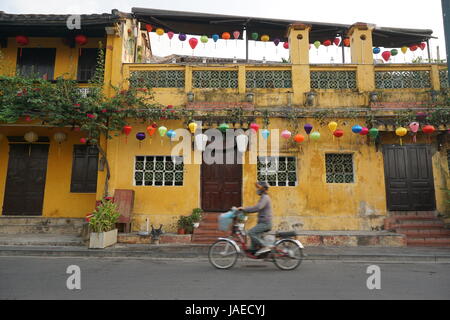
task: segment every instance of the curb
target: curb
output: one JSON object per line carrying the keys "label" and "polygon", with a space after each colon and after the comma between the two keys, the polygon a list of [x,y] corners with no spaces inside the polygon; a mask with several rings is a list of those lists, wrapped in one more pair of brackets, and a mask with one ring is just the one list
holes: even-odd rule
{"label": "curb", "polygon": [[[46,257],[103,258],[132,258],[155,259],[207,259],[207,255],[209,246],[198,245],[196,246],[175,246],[159,246],[146,249],[140,248],[121,248],[99,249],[92,249],[76,247],[65,248],[57,247],[50,248],[34,247],[27,247],[25,248],[0,246],[0,257],[9,257],[13,256],[20,257]],[[320,254],[314,253],[308,254],[308,249],[306,249],[306,254],[305,261],[338,261],[361,262],[397,262],[450,263],[450,254],[443,254],[439,255],[433,254],[376,254],[352,254],[328,253]]]}

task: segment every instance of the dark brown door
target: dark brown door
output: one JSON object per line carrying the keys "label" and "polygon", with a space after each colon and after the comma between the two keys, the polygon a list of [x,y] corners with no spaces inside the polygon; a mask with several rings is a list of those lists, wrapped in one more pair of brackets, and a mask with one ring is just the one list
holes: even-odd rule
{"label": "dark brown door", "polygon": [[8,169],[4,199],[3,210],[3,215],[26,216],[37,216],[42,215],[43,204],[46,176],[49,145],[10,144]]}
{"label": "dark brown door", "polygon": [[432,168],[432,163],[430,147],[425,145],[408,145],[404,146],[390,145],[385,145],[383,149],[388,210],[393,211],[431,211],[436,209],[434,183]]}
{"label": "dark brown door", "polygon": [[242,164],[237,164],[237,158],[241,156],[234,146],[234,160],[233,164],[226,164],[225,156],[225,152],[222,152],[223,158],[222,164],[208,164],[204,161],[201,167],[201,201],[203,210],[209,212],[223,212],[227,211],[234,206],[238,207],[242,205]]}

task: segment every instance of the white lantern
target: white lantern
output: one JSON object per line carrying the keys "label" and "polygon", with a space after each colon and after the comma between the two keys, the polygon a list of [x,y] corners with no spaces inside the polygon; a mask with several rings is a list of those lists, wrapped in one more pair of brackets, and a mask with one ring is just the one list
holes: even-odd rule
{"label": "white lantern", "polygon": [[38,136],[35,132],[31,131],[29,132],[24,135],[24,139],[28,142],[30,143],[34,143],[34,142],[38,141]]}
{"label": "white lantern", "polygon": [[236,139],[238,151],[241,153],[245,153],[247,149],[249,139],[247,135],[242,134],[238,136],[237,135]]}
{"label": "white lantern", "polygon": [[61,143],[66,141],[67,139],[67,135],[65,133],[61,132],[58,132],[54,134],[54,139],[57,143],[61,144]]}
{"label": "white lantern", "polygon": [[199,134],[195,136],[195,145],[197,150],[202,152],[206,150],[206,144],[208,140],[208,136],[204,134]]}

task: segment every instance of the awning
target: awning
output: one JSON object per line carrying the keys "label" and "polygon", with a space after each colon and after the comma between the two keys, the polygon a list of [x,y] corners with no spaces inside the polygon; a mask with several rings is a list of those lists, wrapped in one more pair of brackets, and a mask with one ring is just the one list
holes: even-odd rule
{"label": "awning", "polygon": [[[248,34],[255,32],[261,35],[266,34],[272,39],[278,38],[285,42],[288,25],[296,23],[307,24],[312,26],[310,38],[311,43],[318,40],[322,42],[328,39],[332,40],[337,36],[345,35],[351,25],[341,24],[264,18],[235,16],[205,13],[189,12],[164,10],[145,8],[132,8],[132,12],[139,21],[150,24],[154,27],[159,27],[163,28],[167,31],[196,35],[206,35],[210,37],[214,34],[220,35],[224,32],[231,33],[236,30],[241,31],[240,39],[242,39],[242,30],[247,30]],[[417,44],[432,38],[433,30],[426,30],[391,28],[376,28],[374,31],[374,46],[398,48],[407,45]]]}

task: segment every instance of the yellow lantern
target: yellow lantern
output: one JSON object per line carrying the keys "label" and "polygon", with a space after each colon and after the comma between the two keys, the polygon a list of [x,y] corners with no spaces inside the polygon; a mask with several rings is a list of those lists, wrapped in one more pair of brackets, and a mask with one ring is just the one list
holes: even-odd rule
{"label": "yellow lantern", "polygon": [[164,29],[161,28],[157,28],[156,30],[156,34],[160,36],[164,35]]}
{"label": "yellow lantern", "polygon": [[24,139],[28,142],[30,143],[34,143],[34,142],[38,141],[38,136],[35,132],[31,131],[29,132],[24,135]]}
{"label": "yellow lantern", "polygon": [[333,121],[334,122],[330,122],[328,125],[329,130],[333,133],[337,130],[338,125],[337,123]]}
{"label": "yellow lantern", "polygon": [[190,131],[193,135],[197,129],[198,126],[197,123],[193,122],[191,122],[188,127],[189,127],[189,128]]}
{"label": "yellow lantern", "polygon": [[61,143],[66,141],[67,139],[67,135],[65,133],[61,132],[58,132],[54,134],[54,139],[57,143],[61,144]]}
{"label": "yellow lantern", "polygon": [[396,130],[396,135],[400,137],[400,145],[404,145],[402,143],[402,137],[406,136],[408,132],[406,128],[402,127],[401,127],[397,129]]}
{"label": "yellow lantern", "polygon": [[262,35],[261,37],[261,41],[266,42],[270,40],[270,37],[267,35]]}
{"label": "yellow lantern", "polygon": [[408,48],[409,47],[405,46],[401,48],[402,53],[405,54],[407,53],[408,49]]}

